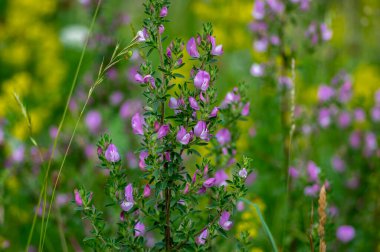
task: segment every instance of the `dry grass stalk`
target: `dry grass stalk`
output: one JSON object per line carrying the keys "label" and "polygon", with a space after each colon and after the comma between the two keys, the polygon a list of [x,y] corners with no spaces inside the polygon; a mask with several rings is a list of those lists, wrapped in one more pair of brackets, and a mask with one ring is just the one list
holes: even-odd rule
{"label": "dry grass stalk", "polygon": [[325,233],[326,215],[326,205],[327,207],[326,192],[324,184],[321,188],[319,196],[318,205],[319,203],[318,212],[319,218],[318,233],[320,240],[319,252],[324,252],[326,251],[326,247],[325,238],[324,240]]}

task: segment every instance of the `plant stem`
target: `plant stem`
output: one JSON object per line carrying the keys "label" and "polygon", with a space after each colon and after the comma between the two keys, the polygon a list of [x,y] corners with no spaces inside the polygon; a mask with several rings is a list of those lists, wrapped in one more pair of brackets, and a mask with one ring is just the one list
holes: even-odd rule
{"label": "plant stem", "polygon": [[[170,181],[168,181],[167,187],[165,190],[165,243],[166,251],[171,251],[172,247],[171,244],[171,240],[170,219],[170,206],[171,196]],[[164,68],[163,51],[161,36],[159,32],[158,32],[157,41],[158,45],[158,49],[160,61],[161,68]],[[161,101],[161,124],[165,123],[164,122],[165,114],[165,101]],[[162,73],[162,77],[161,88],[162,90],[166,90],[166,78],[164,73]],[[158,31],[158,27],[157,30]]]}

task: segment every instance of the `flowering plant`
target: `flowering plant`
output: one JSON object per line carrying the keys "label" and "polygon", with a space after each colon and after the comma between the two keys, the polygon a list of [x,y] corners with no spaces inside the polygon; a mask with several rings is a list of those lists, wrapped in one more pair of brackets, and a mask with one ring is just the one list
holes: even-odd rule
{"label": "flowering plant", "polygon": [[[237,201],[246,193],[245,180],[251,171],[249,158],[244,157],[241,164],[236,162],[236,140],[240,137],[235,123],[249,114],[249,104],[244,94],[244,85],[240,85],[228,93],[220,106],[216,106],[217,57],[223,54],[222,45],[217,45],[211,24],[204,25],[203,32],[187,41],[186,49],[193,63],[188,81],[176,71],[184,66],[183,57],[184,43],[179,39],[172,40],[164,51],[163,45],[167,38],[163,36],[170,2],[166,0],[149,0],[144,4],[147,17],[144,21],[144,28],[137,33],[137,40],[141,43],[141,50],[147,50],[146,56],[158,54],[158,67],[155,60],[144,62],[135,76],[136,81],[141,84],[146,101],[143,113],[136,113],[131,120],[132,132],[141,137],[141,147],[139,151],[139,166],[142,172],[141,181],[128,181],[128,170],[123,168],[121,156],[109,135],[103,135],[98,143],[98,156],[101,162],[101,166],[109,171],[109,176],[106,186],[106,191],[111,202],[106,205],[121,214],[115,235],[100,210],[93,205],[92,199],[97,197],[84,189],[75,190],[75,202],[85,218],[92,224],[92,234],[84,240],[94,249],[127,249],[135,251],[153,247],[158,250],[175,251],[180,249],[203,250],[214,245],[218,235],[227,236],[226,232],[233,227],[232,217]],[[224,170],[233,165],[231,178]],[[200,153],[201,149],[209,151],[204,157]],[[209,207],[203,208],[201,203],[206,203]],[[202,157],[198,163],[195,156]]]}

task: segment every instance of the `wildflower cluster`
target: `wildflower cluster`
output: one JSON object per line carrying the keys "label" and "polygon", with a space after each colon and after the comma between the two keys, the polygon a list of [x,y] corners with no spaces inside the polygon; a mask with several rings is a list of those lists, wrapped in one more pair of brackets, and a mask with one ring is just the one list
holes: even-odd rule
{"label": "wildflower cluster", "polygon": [[[146,101],[143,113],[137,112],[131,117],[131,126],[134,134],[140,136],[141,140],[139,167],[142,172],[141,181],[131,181],[121,161],[122,156],[108,135],[104,135],[98,143],[98,156],[101,162],[101,166],[109,171],[109,177],[106,187],[107,194],[112,202],[107,206],[117,208],[121,214],[116,237],[109,237],[107,224],[102,214],[91,202],[92,194],[83,189],[76,191],[76,202],[86,219],[93,225],[92,236],[86,239],[91,247],[103,249],[107,248],[139,250],[151,247],[161,250],[198,249],[203,250],[215,244],[215,239],[221,235],[226,236],[233,225],[232,217],[238,201],[246,192],[245,181],[251,171],[249,158],[244,158],[241,164],[236,162],[236,140],[240,137],[235,123],[249,114],[249,104],[244,94],[244,86],[240,85],[227,94],[222,104],[217,105],[216,84],[218,69],[216,65],[217,57],[223,54],[223,46],[216,43],[211,24],[204,25],[203,32],[189,39],[186,45],[178,38],[166,43],[165,31],[166,19],[170,5],[169,1],[148,0],[144,5],[147,17],[144,21],[144,27],[137,34],[137,39],[141,44],[141,49],[147,51],[147,57],[157,52],[158,62],[145,60],[134,77],[144,90]],[[187,80],[177,70],[184,66],[183,56],[185,46],[193,64]],[[203,151],[209,151],[201,160],[194,159]],[[234,167],[230,176],[224,171],[230,166]]]}

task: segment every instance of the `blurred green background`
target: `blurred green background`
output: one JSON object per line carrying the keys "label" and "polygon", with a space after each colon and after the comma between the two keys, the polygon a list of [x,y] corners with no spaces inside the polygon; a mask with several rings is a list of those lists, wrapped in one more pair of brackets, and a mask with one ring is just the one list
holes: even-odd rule
{"label": "blurred green background", "polygon": [[[295,92],[295,104],[305,112],[296,121],[297,132],[291,145],[292,153],[289,164],[305,170],[307,160],[315,161],[331,185],[327,200],[341,211],[330,220],[327,232],[328,251],[380,251],[380,194],[379,150],[370,159],[357,152],[347,153],[348,173],[336,173],[332,168],[331,159],[338,153],[346,152],[347,140],[352,130],[372,131],[379,143],[380,124],[370,120],[370,111],[365,122],[351,125],[348,131],[334,127],[309,135],[300,133],[303,126],[315,124],[319,105],[317,95],[319,84],[330,82],[333,77],[343,69],[347,72],[353,82],[353,99],[343,109],[351,112],[358,106],[369,112],[374,106],[374,94],[380,87],[380,2],[376,0],[324,0],[313,3],[309,13],[291,14],[296,23],[289,22],[284,28],[286,41],[296,45]],[[17,93],[29,112],[32,124],[32,133],[47,159],[52,146],[55,132],[62,114],[96,4],[94,0],[0,0],[0,248],[10,251],[21,251],[25,246],[38,199],[42,178],[38,154],[29,139],[28,126],[12,93]],[[253,0],[182,0],[173,2],[169,10],[169,22],[164,30],[170,36],[182,38],[186,41],[200,30],[204,22],[212,22],[217,42],[223,44],[224,53],[219,65],[220,71],[217,83],[220,99],[242,80],[246,83],[251,101],[251,118],[240,126],[242,132],[238,156],[249,155],[254,159],[256,179],[250,186],[248,198],[259,204],[278,245],[285,251],[309,251],[309,233],[311,206],[317,207],[317,200],[303,194],[304,181],[297,181],[289,191],[283,164],[285,157],[279,95],[275,86],[252,76],[250,70],[252,64],[266,59],[266,55],[255,52],[252,47],[254,37],[249,28],[252,18]],[[96,140],[102,132],[109,132],[128,161],[126,166],[131,168],[131,176],[138,176],[136,151],[138,142],[131,134],[129,118],[133,112],[142,108],[140,92],[132,77],[142,59],[136,51],[131,60],[123,62],[108,73],[106,80],[95,92],[79,128],[59,185],[46,245],[47,251],[80,251],[85,230],[71,203],[73,189],[82,183],[95,192],[100,203],[106,175],[97,167],[95,148]],[[102,3],[94,31],[91,35],[68,114],[58,145],[51,180],[55,178],[57,169],[80,109],[103,58],[109,56],[117,42],[126,45],[140,28],[143,18],[142,1],[107,0]],[[270,247],[256,215],[248,207],[237,216],[234,232],[249,231],[253,240],[252,251],[269,251]],[[306,35],[293,27],[307,27],[309,20],[323,20],[331,27],[333,34],[331,41],[309,50],[301,42]],[[345,244],[338,242],[335,235],[337,227],[344,224],[352,225],[357,233],[352,242]],[[354,174],[360,177],[359,187],[352,191],[344,185]],[[38,244],[38,235],[32,238],[32,244]],[[226,248],[234,247],[227,242]]]}

